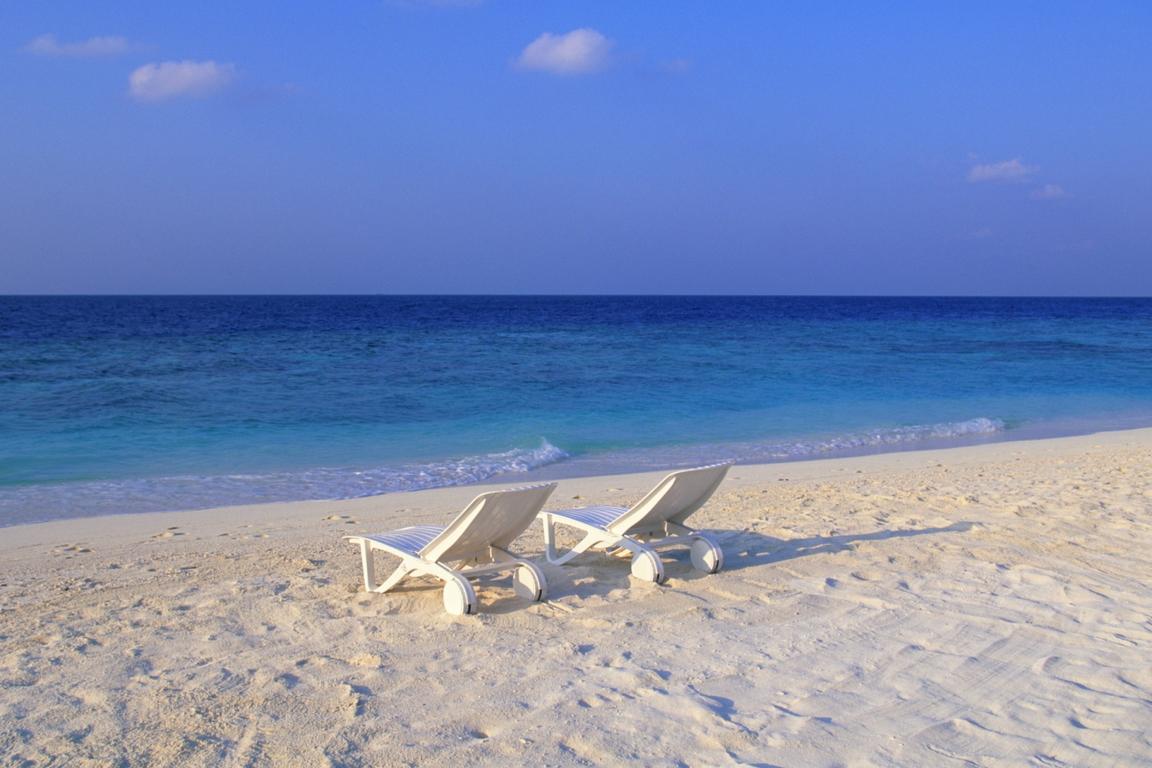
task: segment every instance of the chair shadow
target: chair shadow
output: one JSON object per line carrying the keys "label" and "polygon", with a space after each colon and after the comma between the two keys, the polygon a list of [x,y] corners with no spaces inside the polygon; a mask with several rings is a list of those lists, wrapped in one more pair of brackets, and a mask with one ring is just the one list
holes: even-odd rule
{"label": "chair shadow", "polygon": [[913,529],[883,530],[865,533],[807,537],[798,539],[781,539],[763,535],[754,531],[714,531],[725,553],[725,570],[735,570],[821,554],[829,554],[849,550],[855,542],[880,541],[918,536],[968,532],[973,526],[973,522],[961,521],[948,526]]}
{"label": "chair shadow", "polygon": [[[941,527],[875,531],[866,533],[808,537],[797,539],[777,539],[753,531],[710,529],[725,553],[723,572],[771,564],[808,556],[846,551],[857,542],[880,541],[917,536],[967,532],[974,524],[964,521]],[[603,595],[619,590],[632,588],[634,583],[629,576],[630,568],[627,560],[616,560],[609,568],[602,567],[610,559],[600,553],[589,553],[574,561],[572,565],[561,567],[544,565],[548,575],[551,598],[575,597],[583,599],[597,594]],[[692,580],[709,576],[692,568],[686,547],[676,547],[661,551],[668,575],[673,578]]]}
{"label": "chair shadow", "polygon": [[[948,526],[914,529],[882,530],[865,533],[786,539],[773,538],[754,531],[711,529],[725,553],[724,572],[781,562],[802,557],[848,551],[854,543],[887,540],[917,536],[968,532],[974,524],[963,520]],[[538,557],[532,558],[545,569],[549,585],[549,598],[577,597],[581,599],[631,588],[629,561],[613,559],[601,553],[588,553],[567,566],[551,566]],[[480,612],[496,615],[507,614],[532,606],[533,601],[514,595],[509,574],[484,576],[476,586],[482,596]],[[678,547],[661,553],[665,563],[675,569],[668,574],[677,578],[708,578],[705,574],[691,569],[686,548]],[[439,592],[444,584],[429,577],[408,579],[387,594],[399,596],[424,592]]]}

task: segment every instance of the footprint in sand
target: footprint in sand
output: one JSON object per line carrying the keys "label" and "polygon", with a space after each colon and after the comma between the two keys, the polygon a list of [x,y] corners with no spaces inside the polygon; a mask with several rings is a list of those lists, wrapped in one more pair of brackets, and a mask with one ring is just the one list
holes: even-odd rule
{"label": "footprint in sand", "polygon": [[601,694],[595,694],[595,695],[580,699],[576,701],[577,706],[588,709],[595,708],[607,703],[610,703],[611,700]]}
{"label": "footprint in sand", "polygon": [[365,686],[345,683],[336,686],[336,692],[351,717],[358,717],[364,714],[366,701],[374,696],[371,689]]}
{"label": "footprint in sand", "polygon": [[56,587],[59,591],[86,590],[94,590],[103,589],[103,583],[90,577],[83,578],[59,582]]}
{"label": "footprint in sand", "polygon": [[149,538],[156,539],[170,539],[176,537],[185,535],[178,526],[171,526],[162,532],[154,535]]}
{"label": "footprint in sand", "polygon": [[51,554],[58,556],[62,555],[83,554],[90,553],[92,550],[82,543],[74,543],[57,546],[51,550]]}

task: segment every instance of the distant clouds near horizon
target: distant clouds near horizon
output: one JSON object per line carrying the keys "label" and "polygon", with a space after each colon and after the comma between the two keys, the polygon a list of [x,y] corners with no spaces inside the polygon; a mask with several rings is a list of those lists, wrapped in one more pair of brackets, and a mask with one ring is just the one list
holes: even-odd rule
{"label": "distant clouds near horizon", "polygon": [[[969,170],[966,177],[969,182],[978,184],[987,182],[1021,184],[1033,185],[1040,169],[1034,166],[1026,165],[1020,157],[1002,161],[974,164]],[[1067,197],[1065,190],[1058,184],[1047,182],[1032,186],[1029,196],[1036,200],[1054,200]]]}
{"label": "distant clouds near horizon", "polygon": [[[141,102],[154,103],[181,97],[203,97],[223,90],[235,80],[237,69],[234,64],[214,61],[186,59],[145,63],[128,74],[130,96]],[[614,42],[595,29],[578,28],[565,33],[544,32],[528,43],[514,60],[513,69],[563,75],[589,74],[605,70],[610,66]],[[72,42],[61,42],[53,33],[37,35],[22,48],[25,52],[38,56],[80,58],[121,56],[135,50],[126,38],[118,35],[99,35]],[[480,0],[422,0],[425,5],[452,7],[471,7],[479,5]],[[685,71],[688,65],[685,59],[672,59],[662,64],[664,70],[672,72]]]}
{"label": "distant clouds near horizon", "polygon": [[96,36],[73,42],[61,42],[52,34],[42,34],[29,41],[24,47],[25,51],[36,56],[87,58],[123,55],[132,49],[126,37],[112,35]]}
{"label": "distant clouds near horizon", "polygon": [[398,292],[947,293],[1152,293],[1152,151],[1141,137],[1152,132],[1152,108],[1134,94],[1152,92],[1152,55],[1139,42],[1152,32],[1152,10],[1130,2],[1093,10],[1056,1],[1041,18],[1018,8],[927,9],[910,3],[879,11],[736,3],[723,10],[683,0],[661,6],[600,2],[564,9],[514,0],[398,0],[336,8],[284,7],[265,0],[230,8],[158,7],[129,14],[130,0],[96,6],[53,1],[8,11],[8,62],[0,73],[0,94],[20,115],[0,132],[0,160],[13,169],[7,189],[0,189],[0,292],[293,292],[297,290]]}
{"label": "distant clouds near horizon", "polygon": [[[186,60],[162,61],[147,63],[133,68],[127,75],[129,94],[139,102],[158,102],[180,97],[202,97],[221,90],[235,78],[235,65],[208,60],[200,61]],[[147,50],[146,46],[131,44],[127,38],[119,35],[98,35],[75,41],[60,41],[54,33],[37,35],[23,46],[24,52],[38,57],[88,59],[124,56],[133,52]]]}

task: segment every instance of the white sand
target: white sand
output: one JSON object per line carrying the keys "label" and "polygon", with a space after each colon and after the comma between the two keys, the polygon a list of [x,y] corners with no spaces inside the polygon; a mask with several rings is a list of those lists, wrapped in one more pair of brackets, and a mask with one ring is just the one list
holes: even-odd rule
{"label": "white sand", "polygon": [[[442,612],[438,585],[421,581],[385,597],[359,591],[358,559],[339,535],[448,519],[478,488],[459,488],[375,498],[78,520],[0,529],[0,763],[7,765],[599,765],[633,761],[653,765],[1127,765],[1152,763],[1152,429],[1075,438],[795,464],[738,467],[694,523],[720,531],[729,567],[713,577],[694,574],[683,557],[667,566],[671,579],[664,588],[630,582],[627,563],[592,555],[565,569],[546,566],[552,600],[532,605],[514,597],[506,582],[481,587],[482,614],[453,619]],[[551,505],[631,501],[657,478],[651,474],[564,480]],[[517,543],[520,551],[539,556],[543,542],[536,526]]]}

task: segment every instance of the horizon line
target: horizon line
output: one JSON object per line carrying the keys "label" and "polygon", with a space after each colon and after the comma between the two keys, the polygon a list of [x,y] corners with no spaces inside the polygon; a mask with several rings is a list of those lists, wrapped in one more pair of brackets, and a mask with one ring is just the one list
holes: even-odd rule
{"label": "horizon line", "polygon": [[1152,294],[897,294],[875,293],[846,294],[828,293],[564,293],[418,293],[407,293],[0,293],[0,299],[39,298],[634,298],[800,298],[841,299],[858,298],[891,299],[1152,299]]}

